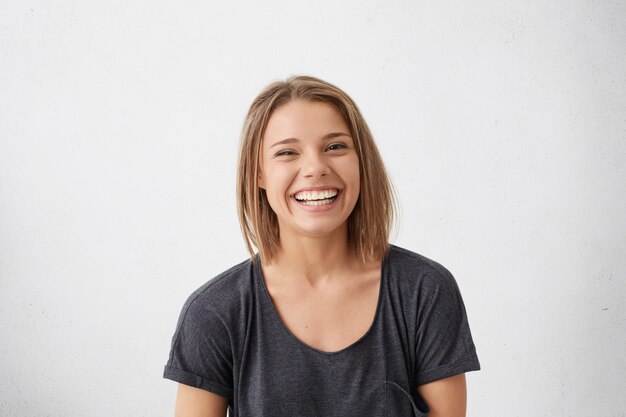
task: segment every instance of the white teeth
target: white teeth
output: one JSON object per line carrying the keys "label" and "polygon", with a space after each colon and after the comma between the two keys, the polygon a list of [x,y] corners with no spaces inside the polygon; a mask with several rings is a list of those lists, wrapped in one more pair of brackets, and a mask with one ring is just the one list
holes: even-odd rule
{"label": "white teeth", "polygon": [[312,191],[304,191],[297,193],[294,197],[299,200],[306,200],[310,201],[323,200],[328,199],[334,197],[338,194],[338,190],[334,189],[328,189],[330,190]]}
{"label": "white teeth", "polygon": [[323,199],[325,200],[321,200],[301,201],[302,204],[316,206],[326,205],[332,203],[333,200],[329,199]]}

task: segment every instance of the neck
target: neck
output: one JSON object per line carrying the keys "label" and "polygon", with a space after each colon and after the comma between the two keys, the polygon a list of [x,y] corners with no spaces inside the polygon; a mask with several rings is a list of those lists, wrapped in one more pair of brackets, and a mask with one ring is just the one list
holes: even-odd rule
{"label": "neck", "polygon": [[347,227],[346,226],[329,235],[318,237],[297,235],[281,234],[281,242],[280,249],[267,267],[276,270],[280,270],[287,273],[283,275],[290,277],[290,281],[315,287],[337,281],[339,277],[346,276],[345,271],[354,267],[355,260],[349,249]]}

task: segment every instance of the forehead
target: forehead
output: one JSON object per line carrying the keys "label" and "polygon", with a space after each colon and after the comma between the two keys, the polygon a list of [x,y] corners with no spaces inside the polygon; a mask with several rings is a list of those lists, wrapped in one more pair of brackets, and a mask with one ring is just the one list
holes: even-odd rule
{"label": "forehead", "polygon": [[263,140],[266,144],[274,140],[280,140],[293,137],[303,140],[310,139],[318,139],[331,132],[341,132],[350,133],[347,124],[340,113],[333,105],[323,102],[311,102],[300,100],[294,100],[277,108],[271,115],[266,128]]}

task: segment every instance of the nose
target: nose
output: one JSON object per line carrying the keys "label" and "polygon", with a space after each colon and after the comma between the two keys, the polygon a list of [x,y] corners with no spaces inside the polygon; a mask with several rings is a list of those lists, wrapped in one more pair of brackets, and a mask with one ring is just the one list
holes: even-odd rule
{"label": "nose", "polygon": [[330,168],[327,163],[323,155],[315,153],[316,154],[312,154],[306,155],[302,158],[303,164],[301,168],[302,175],[306,178],[315,178],[324,176],[330,174]]}

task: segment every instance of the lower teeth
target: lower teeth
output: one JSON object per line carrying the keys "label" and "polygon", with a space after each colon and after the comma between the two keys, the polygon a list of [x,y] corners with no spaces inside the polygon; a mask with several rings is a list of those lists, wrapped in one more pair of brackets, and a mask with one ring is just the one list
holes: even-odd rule
{"label": "lower teeth", "polygon": [[333,200],[334,199],[325,199],[323,200],[312,200],[306,201],[308,200],[302,201],[300,202],[303,204],[317,206],[330,204]]}

